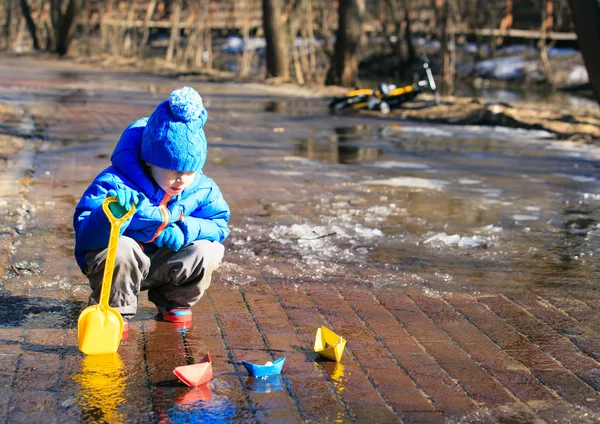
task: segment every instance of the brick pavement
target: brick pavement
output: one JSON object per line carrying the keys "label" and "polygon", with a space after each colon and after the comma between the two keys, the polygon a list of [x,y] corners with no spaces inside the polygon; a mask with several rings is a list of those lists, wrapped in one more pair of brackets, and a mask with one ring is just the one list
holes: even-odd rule
{"label": "brick pavement", "polygon": [[[545,291],[430,294],[413,284],[381,287],[360,280],[370,270],[331,261],[332,273],[310,278],[301,261],[284,246],[270,245],[261,232],[269,225],[290,225],[302,217],[314,216],[320,196],[343,196],[345,187],[311,183],[287,173],[274,174],[259,165],[266,158],[283,161],[283,153],[275,149],[248,149],[235,144],[237,128],[217,123],[225,114],[215,99],[213,134],[223,134],[212,149],[206,172],[217,181],[232,207],[232,236],[227,240],[228,256],[206,296],[194,309],[193,325],[185,331],[155,320],[153,307],[145,298],[114,361],[96,363],[92,357],[84,358],[77,349],[76,320],[89,291],[72,258],[71,213],[80,193],[107,161],[117,136],[130,121],[149,112],[157,100],[149,94],[103,88],[96,97],[64,86],[60,79],[53,79],[55,69],[15,75],[20,63],[13,61],[0,77],[0,86],[25,89],[49,101],[29,102],[23,108],[37,121],[35,134],[2,172],[0,212],[8,215],[3,226],[4,251],[0,298],[0,422],[258,422],[599,422],[599,296],[594,292],[574,289],[569,296]],[[215,377],[209,389],[190,389],[174,380],[173,367],[197,361],[208,351],[213,359]],[[318,361],[312,349],[316,329],[325,324],[349,340],[341,364]],[[264,362],[282,356],[287,356],[282,377],[263,381],[248,377],[240,361]],[[239,121],[252,121],[253,115],[238,117]],[[424,279],[436,269],[423,271]]]}

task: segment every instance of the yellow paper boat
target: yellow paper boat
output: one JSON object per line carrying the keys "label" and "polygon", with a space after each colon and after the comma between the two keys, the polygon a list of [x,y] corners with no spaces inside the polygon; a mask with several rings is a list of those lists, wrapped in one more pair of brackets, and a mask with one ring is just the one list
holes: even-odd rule
{"label": "yellow paper boat", "polygon": [[342,337],[326,327],[322,326],[317,330],[314,347],[314,351],[324,358],[338,362],[340,361],[347,341]]}

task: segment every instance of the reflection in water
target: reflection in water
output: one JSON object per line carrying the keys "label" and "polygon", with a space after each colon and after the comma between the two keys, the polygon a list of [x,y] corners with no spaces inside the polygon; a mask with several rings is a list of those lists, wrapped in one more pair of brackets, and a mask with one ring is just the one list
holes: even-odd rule
{"label": "reflection in water", "polygon": [[124,418],[117,409],[125,401],[124,392],[126,379],[122,372],[123,364],[118,354],[109,355],[89,355],[84,358],[80,371],[74,378],[81,386],[79,399],[83,415],[83,422],[107,422],[112,423],[123,422]]}
{"label": "reflection in water", "polygon": [[[288,116],[309,116],[314,114],[315,110],[314,111],[315,104],[310,101],[301,101],[297,99],[284,100],[278,99],[276,100],[268,100],[263,106],[265,112],[279,114],[284,114]],[[247,111],[248,104],[245,101],[243,105],[245,111]],[[239,107],[239,104],[235,105],[231,105],[229,109]]]}
{"label": "reflection in water", "polygon": [[284,103],[279,101],[268,101],[265,106],[264,110],[267,112],[279,113],[283,112],[284,108]]}
{"label": "reflection in water", "polygon": [[544,235],[543,244],[545,253],[541,258],[537,258],[537,264],[530,265],[530,270],[534,270],[533,278],[537,286],[544,287],[570,287],[585,286],[596,279],[597,267],[596,262],[593,257],[598,248],[598,219],[591,216],[585,205],[579,205],[580,208],[567,207],[560,211],[561,215],[556,218],[556,225],[561,227],[561,231],[556,231],[549,235]]}
{"label": "reflection in water", "polygon": [[88,103],[89,99],[89,95],[87,91],[83,89],[76,89],[69,92],[66,92],[60,96],[57,100],[58,103],[63,104],[80,104],[84,105]]}
{"label": "reflection in water", "polygon": [[279,375],[257,378],[249,376],[246,382],[246,386],[253,392],[268,393],[272,391],[278,391],[282,390],[281,380]]}
{"label": "reflection in water", "polygon": [[216,396],[211,393],[211,389],[210,382],[195,388],[190,388],[187,392],[176,399],[174,405],[168,407],[165,416],[158,422],[161,424],[173,423],[177,424],[190,423],[228,423],[233,421],[236,416],[236,407],[226,396]]}
{"label": "reflection in water", "polygon": [[192,327],[193,323],[191,321],[189,322],[184,322],[174,323],[173,327],[175,328],[177,332],[183,335],[184,335],[189,331],[193,328]]}
{"label": "reflection in water", "polygon": [[333,128],[337,138],[337,142],[357,141],[356,140],[364,139],[367,134],[371,131],[371,127],[368,125],[353,125],[355,126],[337,127]]}
{"label": "reflection in water", "polygon": [[196,387],[191,388],[183,395],[178,399],[177,403],[180,405],[191,405],[199,401],[207,401],[211,400],[212,396],[212,391],[209,383],[205,383]]}
{"label": "reflection in water", "polygon": [[335,388],[338,392],[342,392],[345,388],[344,379],[344,366],[338,362],[328,361],[319,362],[326,372],[333,383]]}
{"label": "reflection in water", "polygon": [[330,136],[326,138],[309,138],[300,140],[300,152],[304,154],[308,158],[331,163],[360,163],[377,161],[382,154],[382,150],[377,147],[368,147],[352,144],[365,138],[365,132],[370,130],[370,126],[360,125],[358,126],[334,128],[335,135]]}
{"label": "reflection in water", "polygon": [[57,73],[57,77],[61,80],[70,82],[79,80],[82,78],[81,77],[80,73],[72,71],[61,71]]}

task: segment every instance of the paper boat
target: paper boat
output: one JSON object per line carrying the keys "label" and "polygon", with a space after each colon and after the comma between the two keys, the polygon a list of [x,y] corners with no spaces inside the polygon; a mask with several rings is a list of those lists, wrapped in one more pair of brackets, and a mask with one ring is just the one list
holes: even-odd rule
{"label": "paper boat", "polygon": [[346,344],[346,340],[326,327],[322,326],[317,330],[314,347],[314,351],[324,358],[338,362],[340,361]]}
{"label": "paper boat", "polygon": [[198,364],[176,367],[173,372],[182,382],[189,386],[196,387],[211,380],[213,377],[213,372],[211,359],[209,354],[207,353]]}
{"label": "paper boat", "polygon": [[242,363],[247,370],[250,375],[254,377],[264,377],[276,375],[280,374],[285,361],[285,357],[282,357],[273,362],[269,361],[263,365],[255,364],[246,361],[242,361]]}

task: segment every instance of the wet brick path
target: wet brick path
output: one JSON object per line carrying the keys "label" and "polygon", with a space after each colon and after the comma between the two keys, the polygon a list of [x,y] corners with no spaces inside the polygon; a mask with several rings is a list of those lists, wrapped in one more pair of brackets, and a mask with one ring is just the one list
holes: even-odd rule
{"label": "wet brick path", "polygon": [[[152,305],[142,295],[140,309],[115,359],[84,358],[77,349],[76,320],[87,299],[88,288],[71,255],[74,240],[70,222],[74,205],[87,184],[107,162],[117,136],[136,117],[147,115],[156,101],[139,91],[119,89],[115,84],[88,83],[87,94],[57,76],[68,73],[64,65],[12,59],[0,67],[0,86],[7,103],[24,110],[23,121],[33,118],[32,136],[0,172],[0,210],[5,217],[0,234],[1,289],[0,294],[0,423],[119,422],[372,422],[597,422],[600,409],[600,337],[599,296],[594,292],[573,290],[569,296],[555,297],[528,292],[431,295],[415,286],[378,288],[358,281],[308,281],[297,277],[301,272],[257,247],[254,264],[235,253],[236,230],[227,242],[232,255],[214,277],[209,293],[195,308],[191,329],[156,321]],[[283,175],[275,177],[258,166],[247,156],[279,158],[277,151],[237,149],[233,143],[225,156],[215,148],[210,154],[233,161],[230,166],[209,161],[205,172],[217,181],[232,207],[232,229],[244,228],[268,204],[281,204],[305,197],[332,195],[334,187],[305,185],[304,180]],[[316,330],[324,324],[349,340],[341,364],[318,361],[312,350]],[[179,383],[172,374],[173,367],[198,361],[210,351],[216,377],[208,387],[191,389]],[[248,377],[240,361],[264,362],[286,356],[282,377],[260,380]],[[309,201],[293,213],[270,214],[272,225],[293,222],[296,217],[316,213]],[[227,279],[228,269],[254,276],[243,285]],[[279,278],[261,278],[262,268],[279,268]],[[212,134],[240,129],[215,125]],[[369,271],[347,268],[347,274]],[[181,83],[162,81],[167,88]],[[219,111],[210,118],[219,121]]]}

